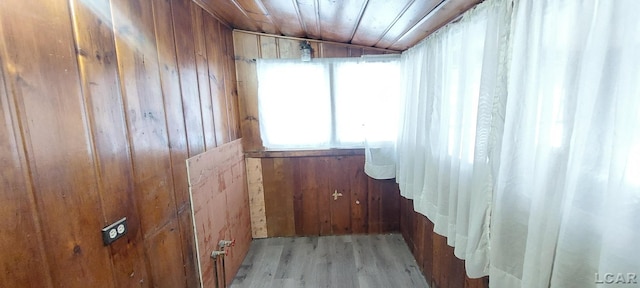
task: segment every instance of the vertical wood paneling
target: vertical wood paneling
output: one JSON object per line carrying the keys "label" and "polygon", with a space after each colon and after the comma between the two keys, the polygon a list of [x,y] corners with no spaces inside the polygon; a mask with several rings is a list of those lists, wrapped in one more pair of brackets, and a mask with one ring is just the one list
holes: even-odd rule
{"label": "vertical wood paneling", "polygon": [[318,15],[320,19],[321,35],[323,40],[333,41],[347,43],[353,38],[361,18],[368,4],[369,0],[343,1],[321,0],[315,1],[319,4]]}
{"label": "vertical wood paneling", "polygon": [[446,238],[433,232],[433,224],[424,216],[418,213],[413,210],[413,201],[402,197],[401,202],[401,232],[423,272],[428,283],[433,287],[443,287],[457,288],[462,287],[485,288],[489,287],[489,278],[485,277],[478,279],[471,279],[467,277],[464,267],[464,261],[457,258],[454,254],[453,247],[448,246]]}
{"label": "vertical wood paneling", "polygon": [[152,280],[150,284],[156,287],[182,287],[186,285],[186,281],[183,264],[181,246],[182,244],[178,225],[178,221],[171,221],[145,242],[145,248],[149,262],[150,272]]}
{"label": "vertical wood paneling", "polygon": [[396,19],[394,25],[387,30],[375,46],[384,48],[389,47],[394,43],[405,33],[420,22],[419,21],[425,17],[444,0],[428,0],[426,1],[413,1],[411,5]]}
{"label": "vertical wood paneling", "polygon": [[227,113],[229,129],[228,128],[231,140],[236,140],[242,137],[240,130],[238,115],[238,95],[235,60],[235,54],[233,44],[233,30],[224,26],[221,26],[225,47],[225,91],[227,99]]}
{"label": "vertical wood paneling", "polygon": [[[20,121],[21,132],[26,150],[26,159],[33,185],[36,207],[43,222],[42,231],[46,246],[58,248],[45,250],[54,286],[80,287],[89,282],[113,285],[112,267],[108,251],[102,248],[100,234],[95,232],[103,223],[103,214],[96,182],[96,173],[84,105],[82,98],[70,20],[71,16],[67,1],[51,1],[45,6],[36,1],[1,1],[0,6],[0,22],[3,34],[3,62],[8,90],[12,93],[11,97],[17,104],[16,120]],[[69,275],[83,275],[83,271],[96,271],[103,268],[104,273],[91,274],[87,277],[69,277]],[[41,9],[30,9],[36,5]]]}
{"label": "vertical wood paneling", "polygon": [[290,58],[299,59],[301,56],[300,43],[301,45],[300,41],[289,39],[279,38],[281,39],[277,39],[278,45],[279,50],[278,51],[279,58]]}
{"label": "vertical wood paneling", "polygon": [[[351,178],[356,176],[357,170],[353,169],[354,167],[350,165],[350,161],[358,161],[354,157],[332,157],[329,172],[332,178],[331,189],[325,192],[321,191],[319,197],[321,198],[325,197],[329,198],[330,206],[331,222],[332,234],[340,235],[341,234],[351,234],[351,193],[355,187],[351,187]],[[337,193],[338,197],[334,199],[333,193]]]}
{"label": "vertical wood paneling", "polygon": [[[133,159],[135,191],[137,202],[141,204],[141,225],[144,233],[146,254],[151,264],[151,283],[184,283],[184,273],[166,273],[165,271],[184,271],[181,245],[177,244],[181,240],[178,231],[173,232],[171,227],[175,226],[176,217],[175,194],[171,162],[171,155],[166,110],[164,106],[163,89],[169,89],[173,94],[177,87],[162,86],[160,63],[164,63],[163,68],[169,68],[162,57],[167,57],[161,52],[159,57],[156,47],[162,47],[164,43],[156,42],[155,23],[152,2],[146,0],[132,1],[116,0],[111,3],[120,9],[118,14],[113,16],[116,32],[116,43],[120,73],[124,93]],[[159,247],[159,243],[169,243],[161,253],[155,250]]]}
{"label": "vertical wood paneling", "polygon": [[[47,264],[38,216],[33,197],[33,191],[28,178],[27,171],[19,128],[12,116],[15,112],[15,108],[10,108],[13,99],[9,99],[5,85],[4,72],[0,68],[0,129],[0,163],[4,163],[0,167],[0,218],[7,220],[0,223],[0,230],[6,235],[12,235],[12,237],[0,237],[0,272],[0,283],[9,287],[52,287],[51,276]],[[4,60],[6,53],[0,54],[0,60]],[[31,269],[15,269],[21,267],[28,267]],[[2,25],[0,25],[0,34],[2,31]]]}
{"label": "vertical wood paneling", "polygon": [[216,141],[217,146],[230,142],[228,126],[229,126],[226,109],[227,105],[225,91],[224,49],[219,49],[219,45],[225,43],[221,33],[220,23],[211,18],[204,18],[205,42],[207,49],[207,53],[209,69],[209,81],[212,101],[212,106],[214,118],[214,122]]}
{"label": "vertical wood paneling", "polygon": [[[306,156],[262,159],[262,170],[267,228],[269,237],[275,237],[295,235],[301,236],[373,233],[386,233],[399,231],[399,192],[396,186],[383,182],[369,181],[363,170],[364,155],[353,155],[351,156]],[[336,192],[343,194],[335,200],[332,194]]]}
{"label": "vertical wood paneling", "polygon": [[[333,166],[330,157],[319,157],[315,158],[310,158],[315,161],[316,169],[314,177],[317,177],[316,184],[317,182],[317,208],[319,216],[319,235],[333,235],[332,226],[331,195],[334,191],[332,177],[334,174],[330,172]],[[312,205],[311,203],[306,205]]]}
{"label": "vertical wood paneling", "polygon": [[276,38],[268,36],[259,36],[260,48],[261,59],[275,59],[279,58],[279,53],[278,42]]}
{"label": "vertical wood paneling", "polygon": [[[0,158],[4,164],[0,170],[1,216],[9,219],[0,238],[0,283],[13,287],[85,287],[89,285],[104,287],[197,287],[199,283],[196,267],[190,206],[186,189],[185,160],[189,154],[205,151],[205,134],[210,135],[208,145],[215,146],[215,129],[204,131],[202,112],[207,112],[213,128],[213,116],[223,117],[224,142],[239,137],[234,100],[235,86],[231,30],[222,27],[208,14],[188,0],[107,0],[87,1],[81,0],[37,2],[38,1],[0,1],[0,85]],[[207,53],[219,55],[216,64],[222,98],[218,115],[213,114],[209,84],[209,65]],[[127,217],[129,233],[109,246],[102,245],[99,229],[122,217]],[[202,23],[198,34],[194,32],[194,25],[205,21],[217,26],[219,37],[207,47]],[[200,82],[204,83],[209,105],[200,103]],[[232,173],[243,174],[242,168]]]}
{"label": "vertical wood paneling", "polygon": [[422,254],[422,266],[424,275],[429,279],[434,279],[433,270],[434,261],[433,230],[433,223],[427,220],[425,216],[416,213],[411,210],[410,211],[416,219],[420,219],[415,222],[421,222],[423,227],[422,230],[422,250],[415,250],[418,251],[422,251],[422,253],[416,253],[418,254]]}
{"label": "vertical wood paneling", "polygon": [[237,74],[238,102],[240,125],[243,142],[243,147],[245,151],[251,151],[262,150],[262,144],[259,131],[257,99],[257,80],[255,59],[260,58],[259,38],[255,35],[244,33],[234,31],[233,36],[234,40],[235,62]]}
{"label": "vertical wood paneling", "polygon": [[363,48],[363,54],[361,55],[375,55],[386,54],[383,51],[379,50],[369,49]]}
{"label": "vertical wood paneling", "polygon": [[399,230],[400,228],[400,218],[399,211],[401,211],[400,204],[399,190],[394,179],[388,180],[379,180],[368,178],[369,202],[368,212],[369,222],[368,220],[370,232],[386,233]]}
{"label": "vertical wood paneling", "polygon": [[330,178],[327,172],[329,168],[328,162],[326,158],[324,159],[312,157],[303,157],[301,158],[296,158],[298,165],[295,177],[296,187],[295,195],[296,205],[295,207],[296,211],[295,219],[297,235],[320,235],[322,231],[330,232],[330,219],[328,211],[325,209],[321,210],[321,208],[327,208],[321,204],[330,202],[320,200],[321,195],[331,194],[330,189]]}
{"label": "vertical wood paneling", "polygon": [[195,43],[195,36],[194,32],[191,7],[192,3],[190,0],[172,0],[171,4],[173,25],[179,76],[180,78],[185,127],[188,138],[189,155],[196,155],[204,152],[205,148],[203,124],[203,120],[199,95],[198,71],[196,62]]}
{"label": "vertical wood paneling", "polygon": [[[226,23],[231,23],[232,19],[238,21],[234,21],[233,27],[240,29],[244,29],[253,31],[258,29],[258,25],[250,18],[246,15],[246,11],[239,9],[235,2],[229,1],[205,0],[193,0],[194,3],[197,3],[210,13],[216,16],[216,18]],[[242,15],[242,18],[233,18],[237,15]],[[211,9],[211,7],[215,7],[215,9]],[[216,1],[214,6],[213,1]]]}
{"label": "vertical wood paneling", "polygon": [[367,216],[368,208],[368,183],[367,179],[369,178],[364,172],[364,156],[358,157],[350,157],[349,166],[349,185],[351,190],[349,194],[351,195],[350,203],[351,207],[351,225],[352,233],[357,234],[368,233],[368,214]]}
{"label": "vertical wood paneling", "polygon": [[[184,275],[193,275],[196,268],[191,261],[194,252],[191,248],[192,241],[185,239],[183,230],[189,230],[189,226],[185,227],[177,219],[177,214],[180,207],[189,206],[189,199],[186,160],[189,156],[189,151],[181,89],[180,75],[178,71],[177,55],[172,17],[172,9],[170,0],[153,1],[153,7],[161,85],[163,95],[164,107],[168,133],[173,187],[173,195],[175,199],[176,219],[171,219],[169,225],[165,227],[163,231],[155,237],[150,247],[151,253],[166,254],[162,256],[166,263],[151,270],[156,273],[165,269],[172,271],[186,270]],[[185,284],[186,278],[180,277],[170,277],[174,287]],[[165,279],[163,275],[154,275],[154,279]],[[163,249],[160,251],[153,251],[153,249]],[[195,282],[191,278],[189,282]],[[182,247],[176,250],[175,247]]]}
{"label": "vertical wood paneling", "polygon": [[[151,2],[147,0],[137,0],[131,1],[115,0],[111,3],[119,8],[119,13],[113,15],[116,34],[116,46],[118,54],[119,71],[124,94],[134,167],[136,196],[138,203],[145,203],[141,208],[141,221],[144,235],[148,235],[157,230],[171,218],[175,216],[175,207],[174,198],[169,191],[173,186],[172,180],[169,147],[162,93],[156,48],[154,24]],[[137,73],[143,70],[147,73]]]}
{"label": "vertical wood paneling", "polygon": [[321,57],[326,58],[335,58],[348,57],[349,55],[349,48],[346,46],[342,45],[325,43],[321,43],[320,45],[321,53]]}
{"label": "vertical wood paneling", "polygon": [[[140,230],[140,220],[134,197],[133,176],[125,118],[117,71],[117,60],[112,29],[110,6],[108,1],[94,1],[90,7],[80,1],[71,1],[73,16],[76,47],[83,92],[90,121],[95,151],[99,177],[98,182],[105,216],[103,227],[123,217],[128,219],[128,233],[123,240],[115,242],[111,247],[114,269],[114,276],[117,286],[131,286],[148,279],[143,249],[143,245],[126,245],[130,241],[135,243],[142,242],[142,234]],[[136,277],[131,277],[132,271]]]}
{"label": "vertical wood paneling", "polygon": [[153,2],[155,24],[158,56],[159,60],[161,85],[167,126],[171,159],[175,197],[177,206],[183,205],[189,201],[188,189],[187,188],[186,165],[185,161],[188,157],[187,135],[185,128],[185,117],[183,110],[181,95],[180,83],[173,30],[171,11],[170,0],[159,0]]}
{"label": "vertical wood paneling", "polygon": [[483,1],[479,0],[447,0],[449,1],[444,1],[439,5],[430,13],[423,18],[410,29],[398,37],[394,43],[390,47],[397,50],[406,50],[442,27],[479,3]]}
{"label": "vertical wood paneling", "polygon": [[196,63],[200,96],[202,121],[206,151],[216,146],[214,119],[209,78],[209,67],[206,43],[206,38],[204,22],[204,12],[199,6],[194,3],[191,3],[192,9],[192,20],[194,36]]}
{"label": "vertical wood paneling", "polygon": [[279,28],[274,23],[271,16],[264,6],[261,1],[251,0],[234,0],[234,2],[238,4],[239,8],[257,25],[260,30],[270,34],[278,35],[281,34]]}
{"label": "vertical wood paneling", "polygon": [[268,236],[295,236],[294,204],[293,201],[294,190],[292,178],[293,171],[291,168],[291,163],[287,159],[279,158],[268,158],[262,160],[263,180],[264,184],[265,202],[265,211],[266,215]]}
{"label": "vertical wood paneling", "polygon": [[377,180],[369,178],[374,184],[372,185],[381,185],[381,196],[380,200],[382,204],[381,206],[381,212],[380,219],[382,220],[381,225],[381,231],[384,233],[395,231],[399,228],[400,215],[399,214],[400,197],[398,185],[395,183],[395,179],[381,180]]}
{"label": "vertical wood paneling", "polygon": [[306,36],[305,28],[304,30],[301,17],[297,4],[297,1],[266,0],[265,0],[261,0],[265,7],[272,16],[271,18],[279,28],[282,34],[298,37],[302,37]]}
{"label": "vertical wood paneling", "polygon": [[[409,7],[416,0],[399,0],[395,1],[375,0],[370,0],[367,9],[364,13],[360,22],[364,24],[359,26],[356,32],[353,36],[352,43],[359,43],[359,45],[368,46],[374,46],[380,39],[393,25],[397,20]],[[387,13],[379,13],[379,11],[384,11]]]}
{"label": "vertical wood paneling", "polygon": [[317,0],[297,0],[296,2],[303,22],[303,26],[306,31],[307,37],[313,39],[320,39],[322,34],[320,24],[320,20],[317,12],[319,8]]}

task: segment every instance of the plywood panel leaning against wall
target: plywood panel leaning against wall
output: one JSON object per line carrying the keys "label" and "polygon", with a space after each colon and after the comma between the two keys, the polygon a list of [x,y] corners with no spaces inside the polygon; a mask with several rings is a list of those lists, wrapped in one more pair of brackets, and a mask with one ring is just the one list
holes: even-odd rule
{"label": "plywood panel leaning against wall", "polygon": [[[187,158],[239,138],[235,86],[235,67],[229,54],[232,31],[190,0],[81,0],[25,1],[0,1],[0,161],[0,215],[6,219],[0,227],[0,285],[10,287],[200,287],[185,163]],[[127,217],[128,233],[108,246],[103,245],[100,229],[123,217]],[[210,69],[223,81],[219,83],[220,99],[213,108],[209,85]],[[222,117],[215,129],[206,130],[202,121]],[[207,53],[220,56],[220,61],[208,62]],[[207,89],[200,89],[198,75],[203,77]],[[200,25],[197,30],[194,24],[206,22],[216,31]],[[215,140],[215,131],[227,135]]]}
{"label": "plywood panel leaning against wall", "polygon": [[191,158],[187,161],[189,178],[189,184],[193,208],[195,233],[198,245],[198,256],[203,287],[214,287],[220,279],[216,279],[214,260],[210,256],[213,251],[220,250],[218,243],[222,240],[235,240],[235,246],[226,249],[229,253],[225,256],[227,285],[232,281],[249,248],[251,241],[251,223],[249,211],[249,200],[247,191],[245,163],[241,140],[237,140]]}

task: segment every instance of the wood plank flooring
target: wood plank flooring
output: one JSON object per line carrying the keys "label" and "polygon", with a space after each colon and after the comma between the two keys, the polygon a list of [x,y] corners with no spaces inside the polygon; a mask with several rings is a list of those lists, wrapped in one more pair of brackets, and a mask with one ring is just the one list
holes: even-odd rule
{"label": "wood plank flooring", "polygon": [[426,282],[406,244],[400,234],[390,234],[386,235],[357,235],[280,238],[254,239],[248,253],[231,285],[232,288],[254,287],[276,288],[321,287],[344,288],[409,287],[428,287]]}

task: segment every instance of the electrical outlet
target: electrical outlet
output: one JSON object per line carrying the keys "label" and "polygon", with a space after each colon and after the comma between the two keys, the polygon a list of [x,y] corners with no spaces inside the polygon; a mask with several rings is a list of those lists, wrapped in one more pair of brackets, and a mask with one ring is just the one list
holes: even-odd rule
{"label": "electrical outlet", "polygon": [[128,230],[126,221],[126,217],[125,217],[101,229],[102,233],[103,242],[105,246],[109,245],[116,240],[120,238],[127,233]]}

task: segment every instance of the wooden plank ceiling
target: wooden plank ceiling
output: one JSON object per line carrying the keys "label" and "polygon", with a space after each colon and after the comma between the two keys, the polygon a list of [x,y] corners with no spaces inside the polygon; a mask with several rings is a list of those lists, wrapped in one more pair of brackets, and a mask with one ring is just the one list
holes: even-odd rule
{"label": "wooden plank ceiling", "polygon": [[233,28],[263,33],[346,43],[403,51],[415,44],[483,0],[194,0],[221,20]]}

